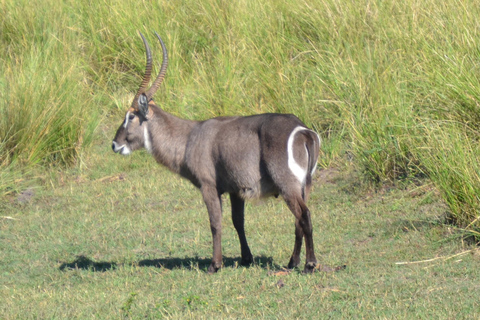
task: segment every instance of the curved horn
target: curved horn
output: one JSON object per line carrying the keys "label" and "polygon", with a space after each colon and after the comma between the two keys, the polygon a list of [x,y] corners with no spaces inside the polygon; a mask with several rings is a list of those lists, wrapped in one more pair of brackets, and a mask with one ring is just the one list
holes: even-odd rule
{"label": "curved horn", "polygon": [[159,40],[162,47],[163,55],[163,59],[160,71],[157,77],[152,85],[148,90],[146,94],[149,101],[151,99],[157,90],[164,79],[166,72],[168,64],[168,57],[167,50],[160,36],[155,32],[155,34]]}
{"label": "curved horn", "polygon": [[147,41],[141,32],[139,32],[140,35],[143,41],[146,51],[146,67],[144,76],[142,82],[138,91],[134,99],[133,98],[132,107],[136,110],[138,110],[138,105],[137,100],[141,93],[145,92],[146,87],[149,82],[151,78],[152,66],[152,57],[150,48]]}

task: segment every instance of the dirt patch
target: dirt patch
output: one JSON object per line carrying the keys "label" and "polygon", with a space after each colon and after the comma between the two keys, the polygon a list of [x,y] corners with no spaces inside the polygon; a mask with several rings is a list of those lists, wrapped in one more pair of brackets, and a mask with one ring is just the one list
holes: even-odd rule
{"label": "dirt patch", "polygon": [[35,191],[31,188],[29,188],[18,194],[18,195],[16,198],[17,203],[24,204],[30,202],[35,195]]}
{"label": "dirt patch", "polygon": [[315,180],[320,183],[328,183],[335,184],[338,178],[340,172],[337,169],[333,168],[329,168],[318,171],[315,175]]}

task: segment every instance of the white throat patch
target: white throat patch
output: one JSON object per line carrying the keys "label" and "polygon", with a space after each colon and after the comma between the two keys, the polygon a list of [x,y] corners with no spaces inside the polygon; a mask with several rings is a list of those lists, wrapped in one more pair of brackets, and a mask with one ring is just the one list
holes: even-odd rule
{"label": "white throat patch", "polygon": [[148,132],[146,124],[144,127],[144,146],[146,150],[150,153],[152,152],[152,145],[149,133]]}

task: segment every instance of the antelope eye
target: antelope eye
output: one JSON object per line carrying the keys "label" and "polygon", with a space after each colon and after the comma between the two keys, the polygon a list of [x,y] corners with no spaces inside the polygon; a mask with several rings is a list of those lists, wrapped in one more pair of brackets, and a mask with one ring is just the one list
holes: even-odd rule
{"label": "antelope eye", "polygon": [[130,119],[128,120],[133,120],[135,118],[135,114],[131,113],[130,113],[128,118]]}

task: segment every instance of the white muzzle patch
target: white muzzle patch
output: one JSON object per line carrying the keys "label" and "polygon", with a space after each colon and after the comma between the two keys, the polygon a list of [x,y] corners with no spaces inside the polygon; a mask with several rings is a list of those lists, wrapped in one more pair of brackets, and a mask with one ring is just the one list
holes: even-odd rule
{"label": "white muzzle patch", "polygon": [[117,142],[113,141],[112,146],[112,148],[115,153],[119,153],[122,155],[128,155],[132,152],[131,151],[126,145],[119,145]]}

